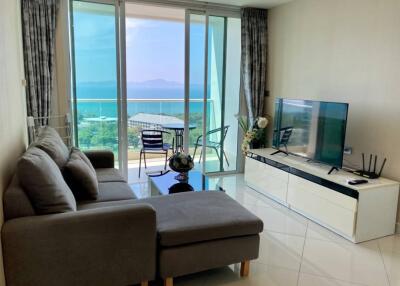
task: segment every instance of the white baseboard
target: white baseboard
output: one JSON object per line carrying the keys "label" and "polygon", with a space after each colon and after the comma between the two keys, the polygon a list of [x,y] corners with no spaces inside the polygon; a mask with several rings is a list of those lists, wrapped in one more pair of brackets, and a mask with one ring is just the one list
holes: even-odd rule
{"label": "white baseboard", "polygon": [[397,223],[396,224],[396,234],[400,234],[400,222],[399,222]]}

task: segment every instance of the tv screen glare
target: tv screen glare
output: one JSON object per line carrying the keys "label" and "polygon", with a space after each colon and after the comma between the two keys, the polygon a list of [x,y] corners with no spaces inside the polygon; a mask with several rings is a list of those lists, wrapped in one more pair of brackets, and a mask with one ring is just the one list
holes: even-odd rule
{"label": "tv screen glare", "polygon": [[331,166],[341,168],[343,160],[343,152],[345,140],[348,107],[347,103],[324,102],[320,101],[302,100],[287,99],[277,98],[275,104],[275,117],[274,126],[273,147],[279,150],[292,154],[310,159],[317,162],[324,163]]}

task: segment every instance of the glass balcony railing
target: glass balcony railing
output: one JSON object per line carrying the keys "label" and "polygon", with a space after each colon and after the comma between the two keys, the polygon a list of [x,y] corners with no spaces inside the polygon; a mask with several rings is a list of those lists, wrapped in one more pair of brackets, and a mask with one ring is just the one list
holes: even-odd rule
{"label": "glass balcony railing", "polygon": [[[117,156],[118,146],[118,105],[116,99],[103,99],[91,98],[89,99],[77,99],[77,126],[79,146],[83,149],[96,149],[105,147],[114,151]],[[127,101],[127,117],[128,149],[129,152],[137,152],[141,149],[140,136],[140,130],[145,128],[150,129],[162,129],[162,124],[173,123],[184,123],[184,99],[135,99],[129,98]],[[189,123],[197,128],[190,130],[189,137],[189,146],[193,147],[198,137],[202,134],[203,126],[203,99],[190,99],[190,106]],[[211,117],[215,116],[213,100],[207,102]],[[173,134],[165,137],[165,142],[172,142]]]}

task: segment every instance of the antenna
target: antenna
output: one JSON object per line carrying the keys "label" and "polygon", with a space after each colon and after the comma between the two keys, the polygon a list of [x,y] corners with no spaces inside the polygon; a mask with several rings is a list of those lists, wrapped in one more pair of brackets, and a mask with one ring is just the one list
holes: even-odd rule
{"label": "antenna", "polygon": [[374,167],[373,171],[375,174],[376,170],[377,158],[377,155],[375,155]]}
{"label": "antenna", "polygon": [[363,173],[365,170],[365,156],[363,152],[362,154],[362,165]]}
{"label": "antenna", "polygon": [[381,176],[381,174],[385,165],[385,164],[387,160],[386,158],[385,158],[381,167],[380,171],[378,175]]}
{"label": "antenna", "polygon": [[371,155],[370,153],[369,164],[368,172],[370,172],[372,160],[372,153]]}

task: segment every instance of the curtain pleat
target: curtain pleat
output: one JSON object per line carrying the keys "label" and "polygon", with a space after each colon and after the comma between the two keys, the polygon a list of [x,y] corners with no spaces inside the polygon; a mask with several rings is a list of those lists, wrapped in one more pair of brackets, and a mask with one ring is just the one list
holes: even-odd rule
{"label": "curtain pleat", "polygon": [[267,31],[268,25],[267,14],[267,10],[252,8],[245,8],[241,10],[241,42],[242,40],[241,71],[242,83],[248,111],[249,119],[251,123],[258,117],[263,115],[264,102],[264,98],[266,94],[267,66]]}
{"label": "curtain pleat", "polygon": [[54,82],[55,57],[54,56],[56,20],[56,16],[58,4],[58,0],[22,0],[21,4],[23,39],[24,59],[25,75],[27,82],[26,92],[27,102],[27,111],[28,115],[38,119],[39,125],[47,125],[50,114],[51,99]]}

